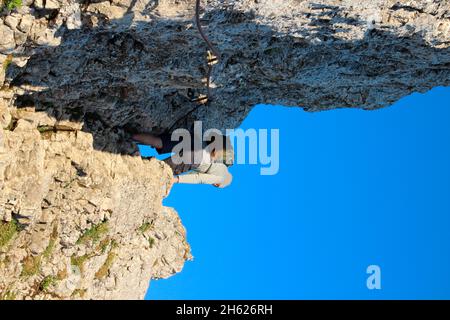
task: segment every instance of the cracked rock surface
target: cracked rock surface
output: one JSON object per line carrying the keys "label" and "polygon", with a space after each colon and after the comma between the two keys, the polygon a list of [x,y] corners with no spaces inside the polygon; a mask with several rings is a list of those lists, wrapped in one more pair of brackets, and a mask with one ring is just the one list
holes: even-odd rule
{"label": "cracked rock surface", "polygon": [[[162,198],[166,194],[171,173],[170,169],[159,161],[102,152],[92,149],[92,134],[74,130],[44,131],[40,128],[41,132],[25,119],[19,119],[13,131],[3,130],[1,136],[0,160],[2,165],[0,173],[1,200],[0,215],[0,292],[4,298],[11,296],[18,299],[142,299],[146,292],[150,278],[165,278],[181,270],[185,260],[191,258],[189,246],[186,241],[186,233],[177,214],[173,209],[162,206]],[[49,287],[44,287],[45,282],[50,282]],[[11,237],[5,237],[13,230]]]}
{"label": "cracked rock surface", "polygon": [[141,159],[134,144],[130,142],[130,132],[138,130],[159,133],[178,126],[188,127],[196,120],[202,120],[205,128],[233,128],[239,125],[254,105],[262,103],[298,106],[310,112],[346,107],[372,110],[387,106],[412,92],[425,92],[434,86],[450,86],[450,2],[434,0],[395,1],[391,0],[241,0],[202,0],[201,20],[205,31],[220,53],[220,60],[211,73],[211,94],[207,105],[198,105],[191,99],[206,93],[206,47],[194,24],[194,0],[115,0],[107,1],[45,0],[23,0],[23,5],[11,11],[3,7],[0,17],[0,298],[9,299],[141,299],[151,278],[164,278],[179,271],[191,256],[184,229],[175,210],[161,206],[172,174],[165,165],[155,160]]}

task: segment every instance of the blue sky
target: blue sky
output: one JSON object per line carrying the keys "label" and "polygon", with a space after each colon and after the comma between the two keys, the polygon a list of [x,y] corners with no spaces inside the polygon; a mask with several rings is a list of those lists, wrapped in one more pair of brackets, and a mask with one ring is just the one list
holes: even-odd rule
{"label": "blue sky", "polygon": [[[343,109],[318,113],[307,113],[298,108],[287,108],[276,106],[256,106],[241,128],[275,128],[280,130],[280,172],[274,176],[260,176],[258,165],[236,165],[231,168],[234,177],[233,186],[222,190],[209,186],[176,185],[164,203],[177,209],[185,226],[195,260],[186,264],[182,272],[168,279],[151,281],[147,299],[387,299],[398,298],[413,299],[450,298],[450,88],[436,88],[425,94],[413,94],[390,107],[374,111]],[[366,286],[366,268],[373,264],[381,266],[382,290],[368,290]]]}

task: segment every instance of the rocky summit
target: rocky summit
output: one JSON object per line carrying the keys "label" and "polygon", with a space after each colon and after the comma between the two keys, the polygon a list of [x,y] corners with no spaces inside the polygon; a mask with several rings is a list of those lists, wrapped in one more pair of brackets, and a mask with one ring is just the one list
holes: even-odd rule
{"label": "rocky summit", "polygon": [[[166,278],[181,270],[186,260],[192,259],[184,228],[175,210],[162,206],[162,200],[170,191],[171,169],[155,159],[142,159],[129,134],[135,131],[159,133],[178,127],[186,127],[201,119],[205,128],[236,128],[255,105],[261,103],[300,107],[309,112],[343,108],[375,109],[387,106],[414,92],[425,92],[433,87],[450,85],[450,2],[439,0],[396,1],[392,0],[202,0],[199,17],[205,33],[218,52],[218,63],[211,68],[207,64],[207,45],[200,35],[195,22],[195,0],[2,0],[0,20],[0,299],[143,299],[151,279]],[[208,98],[207,104],[199,104],[198,97]]]}

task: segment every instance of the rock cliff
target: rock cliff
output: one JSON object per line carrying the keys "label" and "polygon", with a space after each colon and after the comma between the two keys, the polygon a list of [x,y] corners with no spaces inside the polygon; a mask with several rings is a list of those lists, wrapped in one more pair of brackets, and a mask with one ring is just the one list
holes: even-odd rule
{"label": "rock cliff", "polygon": [[413,92],[424,92],[435,86],[450,85],[450,2],[433,0],[396,1],[390,0],[245,0],[239,1],[203,0],[200,18],[205,32],[220,53],[220,61],[212,70],[208,104],[200,105],[191,100],[207,93],[206,46],[194,23],[195,0],[3,0],[0,27],[0,281],[0,299],[132,299],[144,297],[150,278],[165,278],[178,271],[191,256],[184,229],[175,210],[162,206],[162,200],[169,190],[170,169],[156,160],[140,159],[128,133],[135,130],[159,132],[179,126],[189,126],[195,120],[202,120],[205,126],[222,129],[237,127],[255,104],[262,103],[298,106],[309,112],[349,107],[371,110],[386,106]]}

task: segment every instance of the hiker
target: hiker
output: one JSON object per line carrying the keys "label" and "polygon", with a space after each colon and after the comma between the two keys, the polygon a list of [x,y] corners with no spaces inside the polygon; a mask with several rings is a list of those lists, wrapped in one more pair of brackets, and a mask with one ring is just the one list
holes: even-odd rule
{"label": "hiker", "polygon": [[[174,175],[171,183],[200,184],[209,184],[219,188],[224,188],[230,185],[232,181],[232,176],[228,170],[228,165],[232,164],[234,156],[228,137],[220,136],[221,143],[218,143],[219,147],[215,149],[208,148],[208,145],[202,145],[196,150],[192,141],[185,159],[189,158],[189,160],[180,163],[180,155],[175,154],[164,161],[172,168]],[[174,152],[174,147],[180,143],[179,141],[172,141],[170,133],[165,133],[159,136],[145,133],[139,133],[132,136],[133,139],[140,143],[154,147],[159,154],[171,153]],[[195,156],[200,161],[195,161]]]}

